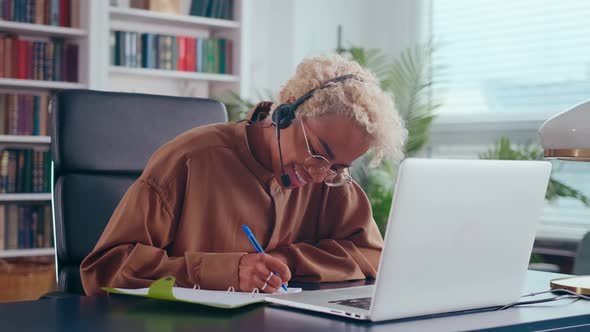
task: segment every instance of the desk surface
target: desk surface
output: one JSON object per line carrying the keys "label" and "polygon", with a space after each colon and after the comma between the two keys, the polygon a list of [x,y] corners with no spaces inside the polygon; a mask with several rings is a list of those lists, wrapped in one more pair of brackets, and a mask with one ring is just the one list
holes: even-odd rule
{"label": "desk surface", "polygon": [[[277,306],[259,304],[235,310],[214,309],[197,305],[155,300],[121,295],[106,295],[90,297],[73,297],[25,302],[0,304],[0,331],[122,331],[126,332],[143,331],[188,331],[197,328],[208,331],[315,331],[319,330],[342,331],[448,331],[483,329],[509,331],[526,331],[550,329],[556,331],[567,326],[584,326],[590,328],[590,302],[586,301],[573,302],[569,300],[535,306],[515,308],[507,310],[444,317],[432,319],[391,321],[381,323],[359,322],[331,316],[289,309]],[[526,293],[548,289],[548,280],[557,275],[548,273],[529,271]],[[329,288],[366,284],[362,281],[332,284],[306,285],[308,289]]]}

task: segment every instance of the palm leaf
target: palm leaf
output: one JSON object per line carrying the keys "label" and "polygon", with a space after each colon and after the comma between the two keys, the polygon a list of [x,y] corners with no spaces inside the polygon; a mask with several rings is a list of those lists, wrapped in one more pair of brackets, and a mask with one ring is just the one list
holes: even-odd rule
{"label": "palm leaf", "polygon": [[344,51],[349,53],[350,58],[357,62],[364,68],[368,68],[379,81],[381,82],[382,86],[388,77],[388,73],[390,65],[390,61],[386,55],[380,51],[376,49],[366,49],[354,46]]}
{"label": "palm leaf", "polygon": [[[242,97],[237,93],[232,91],[225,92],[225,94],[217,98],[225,105],[228,116],[228,121],[233,122],[239,121],[244,118],[248,111],[253,108],[256,102]],[[258,100],[273,100],[272,94],[273,93],[267,90],[265,93],[266,97],[258,91]]]}

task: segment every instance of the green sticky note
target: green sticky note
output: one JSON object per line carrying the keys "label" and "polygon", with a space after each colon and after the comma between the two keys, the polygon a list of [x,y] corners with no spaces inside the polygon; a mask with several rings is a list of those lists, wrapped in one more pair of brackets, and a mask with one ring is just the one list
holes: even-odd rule
{"label": "green sticky note", "polygon": [[173,294],[173,288],[175,284],[175,277],[169,276],[160,279],[152,283],[148,291],[148,297],[153,298],[169,300],[176,300]]}

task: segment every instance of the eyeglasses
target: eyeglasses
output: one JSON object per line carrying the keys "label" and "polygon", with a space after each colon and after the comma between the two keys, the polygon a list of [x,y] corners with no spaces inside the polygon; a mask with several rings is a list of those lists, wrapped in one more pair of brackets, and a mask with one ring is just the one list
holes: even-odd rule
{"label": "eyeglasses", "polygon": [[321,175],[326,174],[323,180],[325,184],[332,187],[336,187],[351,183],[352,179],[347,168],[342,168],[336,170],[332,169],[333,165],[329,160],[322,156],[312,153],[308,140],[303,122],[303,119],[300,120],[307,147],[308,154],[311,155],[303,162],[303,168],[312,175]]}

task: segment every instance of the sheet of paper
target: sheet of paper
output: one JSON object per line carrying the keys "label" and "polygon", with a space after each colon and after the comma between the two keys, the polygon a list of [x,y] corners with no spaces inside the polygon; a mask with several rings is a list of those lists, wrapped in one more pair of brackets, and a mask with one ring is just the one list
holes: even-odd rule
{"label": "sheet of paper", "polygon": [[[198,303],[222,307],[236,307],[264,301],[264,298],[268,296],[275,296],[287,294],[298,293],[302,291],[301,288],[289,288],[288,291],[280,290],[274,294],[260,293],[235,292],[204,290],[191,289],[187,288],[174,287],[172,290],[173,295],[176,300],[194,303]],[[130,295],[148,296],[148,288],[134,289],[114,288],[119,292]]]}

